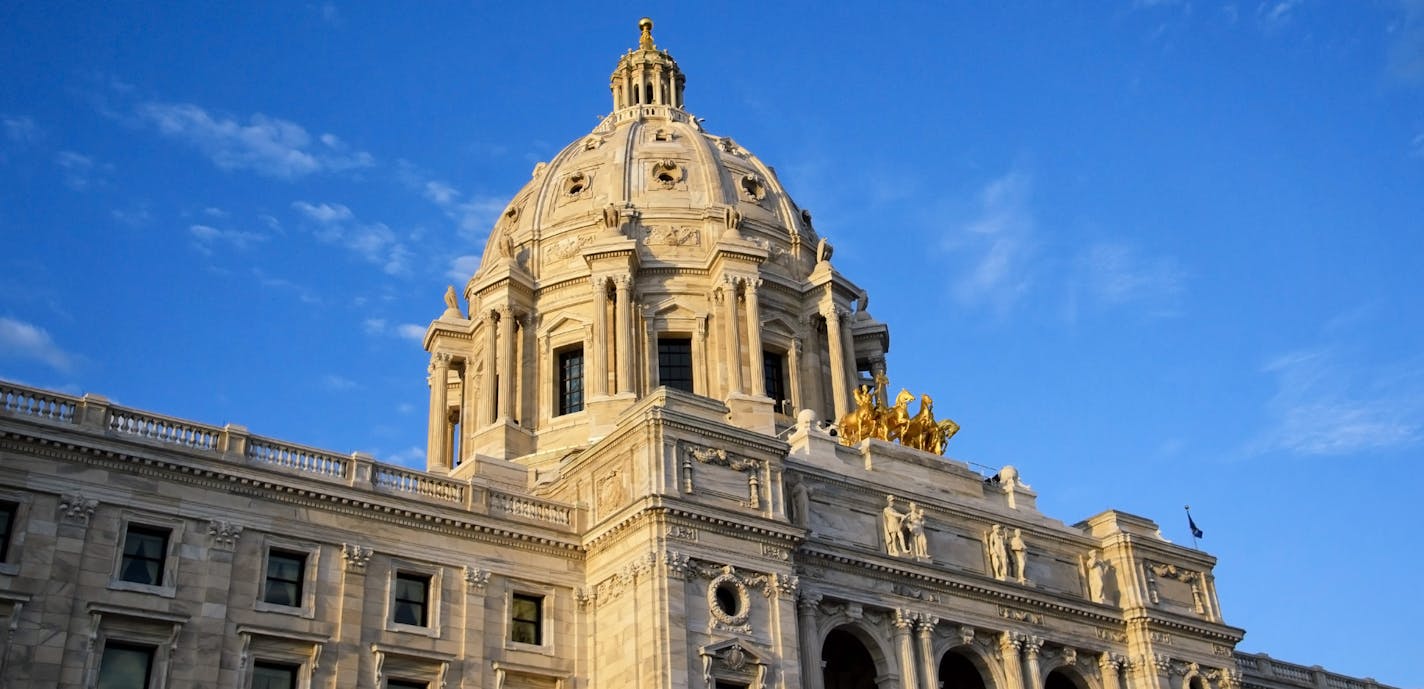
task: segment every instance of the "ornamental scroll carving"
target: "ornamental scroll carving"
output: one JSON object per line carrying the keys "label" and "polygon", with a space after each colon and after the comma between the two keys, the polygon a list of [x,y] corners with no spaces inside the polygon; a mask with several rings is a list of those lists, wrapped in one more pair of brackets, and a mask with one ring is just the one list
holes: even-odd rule
{"label": "ornamental scroll carving", "polygon": [[681,447],[681,481],[683,493],[695,493],[695,464],[701,464],[724,467],[746,474],[746,497],[745,506],[758,510],[761,505],[761,480],[759,476],[764,464],[761,460],[746,457],[729,452],[724,449],[683,443]]}
{"label": "ornamental scroll carving", "polygon": [[84,497],[81,493],[66,493],[61,499],[58,506],[59,516],[66,521],[86,526],[98,504],[97,500]]}
{"label": "ornamental scroll carving", "polygon": [[1159,584],[1159,578],[1186,585],[1189,589],[1192,599],[1192,608],[1198,614],[1206,614],[1205,595],[1203,584],[1203,576],[1201,572],[1183,569],[1174,565],[1148,561],[1144,563],[1144,570],[1150,602],[1156,605],[1162,604],[1162,595]]}

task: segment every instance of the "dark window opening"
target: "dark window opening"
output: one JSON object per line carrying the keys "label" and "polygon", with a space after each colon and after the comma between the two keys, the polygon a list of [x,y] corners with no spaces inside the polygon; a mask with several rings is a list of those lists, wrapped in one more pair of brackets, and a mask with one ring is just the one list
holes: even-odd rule
{"label": "dark window opening", "polygon": [[431,578],[426,575],[398,572],[395,579],[393,622],[416,626],[428,626],[428,616],[429,591]]}
{"label": "dark window opening", "polygon": [[120,579],[127,582],[157,586],[162,584],[170,530],[162,528],[131,524],[127,528],[124,542],[120,573]]}
{"label": "dark window opening", "polygon": [[576,347],[558,353],[558,414],[563,415],[583,410],[584,392],[584,361],[582,347]]}
{"label": "dark window opening", "polygon": [[154,656],[154,647],[118,642],[107,642],[105,646],[98,675],[97,689],[148,689]]}
{"label": "dark window opening", "polygon": [[954,687],[958,689],[985,689],[986,685],[981,674],[974,664],[965,656],[955,651],[950,651],[943,656],[939,665],[938,675],[944,687]]}
{"label": "dark window opening", "polygon": [[543,598],[539,596],[515,593],[512,597],[511,632],[511,641],[519,643],[538,645],[542,645],[542,610]]}
{"label": "dark window opening", "polygon": [[260,661],[255,661],[253,666],[252,681],[249,689],[296,689],[299,667],[295,665]]}
{"label": "dark window opening", "polygon": [[779,413],[789,413],[789,405],[785,404],[788,400],[786,392],[786,359],[783,354],[770,351],[763,351],[763,366],[765,395],[773,401],[775,411]]}
{"label": "dark window opening", "polygon": [[8,562],[10,546],[12,541],[18,512],[18,504],[13,502],[0,502],[0,562]]}
{"label": "dark window opening", "polygon": [[411,680],[401,679],[392,679],[387,681],[386,685],[387,689],[429,689],[429,683]]}
{"label": "dark window opening", "polygon": [[[877,689],[876,677],[877,673],[874,661],[864,645],[856,637],[842,629],[835,629],[827,636],[822,649],[823,689]],[[946,683],[945,687],[952,687],[956,685]]]}
{"label": "dark window opening", "polygon": [[659,380],[660,385],[685,391],[690,393],[694,392],[692,373],[692,355],[690,338],[659,338],[658,345]]}
{"label": "dark window opening", "polygon": [[304,573],[306,562],[306,554],[291,551],[271,550],[268,555],[264,601],[271,604],[296,607],[301,605]]}

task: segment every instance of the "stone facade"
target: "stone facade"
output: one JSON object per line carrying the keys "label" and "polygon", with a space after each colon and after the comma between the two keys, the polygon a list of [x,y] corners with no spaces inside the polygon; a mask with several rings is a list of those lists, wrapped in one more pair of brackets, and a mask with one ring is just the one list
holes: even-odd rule
{"label": "stone facade", "polygon": [[1011,466],[988,477],[953,459],[874,437],[846,445],[832,423],[856,410],[858,386],[876,383],[883,409],[889,330],[868,313],[866,293],[834,269],[831,247],[783,190],[773,170],[730,139],[710,134],[683,108],[685,78],[668,52],[655,48],[646,19],[637,49],[622,56],[610,81],[615,109],[595,130],[538,167],[493,228],[482,265],[426,332],[430,391],[428,467],[417,471],[250,434],[240,426],[213,427],[78,397],[0,383],[0,497],[6,540],[0,553],[0,683],[7,687],[96,687],[143,668],[138,687],[180,687],[805,688],[1188,689],[1285,688],[1368,689],[1377,685],[1234,652],[1244,632],[1223,622],[1209,555],[1168,543],[1149,520],[1112,510],[1070,526],[1037,512],[1035,492]]}

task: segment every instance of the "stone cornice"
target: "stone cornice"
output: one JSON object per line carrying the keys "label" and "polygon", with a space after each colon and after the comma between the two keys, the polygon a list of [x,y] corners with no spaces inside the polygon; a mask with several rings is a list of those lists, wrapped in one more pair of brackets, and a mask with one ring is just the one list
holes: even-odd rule
{"label": "stone cornice", "polygon": [[457,517],[450,510],[411,501],[402,506],[395,497],[320,483],[258,467],[203,466],[217,462],[185,456],[183,461],[162,457],[173,452],[164,448],[141,448],[146,454],[58,440],[0,426],[0,449],[50,459],[88,464],[264,499],[326,510],[358,518],[375,519],[390,523],[565,557],[582,558],[582,549],[577,541],[534,532],[530,525],[522,523],[501,524],[498,519],[480,520]]}

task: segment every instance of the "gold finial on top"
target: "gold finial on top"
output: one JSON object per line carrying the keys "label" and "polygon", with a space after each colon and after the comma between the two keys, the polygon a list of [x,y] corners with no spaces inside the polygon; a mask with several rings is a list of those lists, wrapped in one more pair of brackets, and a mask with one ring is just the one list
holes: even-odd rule
{"label": "gold finial on top", "polygon": [[641,31],[639,42],[639,50],[651,50],[655,49],[651,33],[653,22],[649,17],[644,17],[639,20],[638,25]]}

